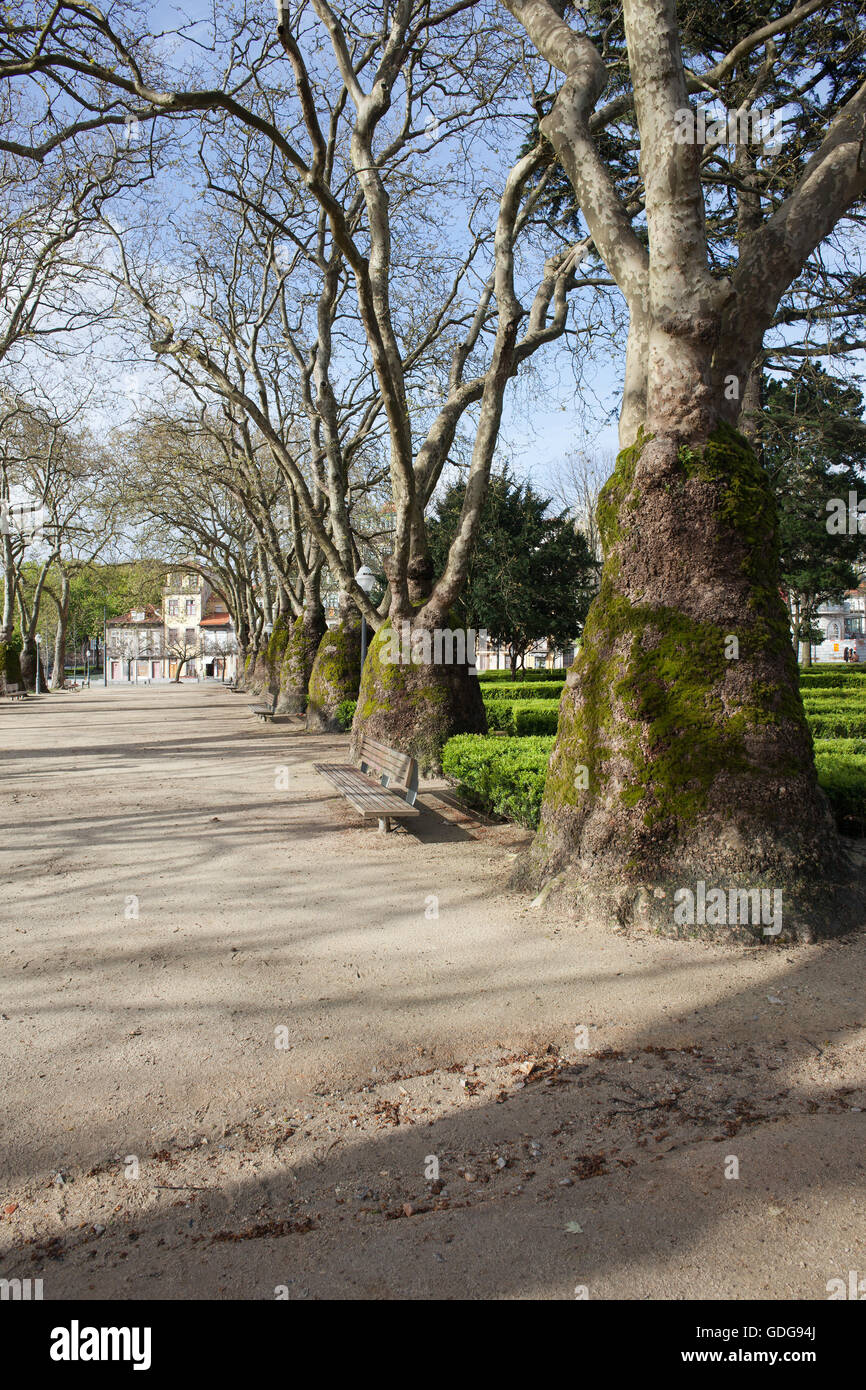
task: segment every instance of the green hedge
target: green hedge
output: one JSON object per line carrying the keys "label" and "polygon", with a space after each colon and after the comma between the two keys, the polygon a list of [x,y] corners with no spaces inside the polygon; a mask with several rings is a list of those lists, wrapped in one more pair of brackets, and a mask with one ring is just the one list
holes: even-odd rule
{"label": "green hedge", "polygon": [[814,738],[850,738],[866,735],[866,707],[856,707],[852,709],[829,708],[825,709],[806,709],[806,717]]}
{"label": "green hedge", "polygon": [[507,700],[552,699],[557,699],[561,696],[564,686],[564,682],[550,681],[530,683],[498,683],[494,685],[489,694],[482,689],[482,693],[485,699]]}
{"label": "green hedge", "polygon": [[513,675],[509,670],[501,670],[479,671],[478,676],[479,681],[483,683],[506,683],[548,681],[564,682],[566,674],[566,668],[551,668],[547,669],[519,671]]}
{"label": "green hedge", "polygon": [[863,667],[856,665],[841,670],[833,668],[829,669],[811,669],[800,672],[800,684],[803,689],[836,689],[861,686],[866,676],[866,663]]}
{"label": "green hedge", "polygon": [[454,779],[463,795],[482,810],[496,813],[532,829],[538,824],[548,762],[554,741],[553,737],[493,738],[477,735],[459,735],[447,741],[443,750],[443,769],[446,775]]}
{"label": "green hedge", "polygon": [[545,701],[541,702],[514,703],[513,729],[515,736],[553,735],[557,732],[559,713],[559,701]]}
{"label": "green hedge", "polygon": [[485,699],[485,707],[489,730],[518,735],[543,734],[554,734],[558,728],[559,700],[532,700],[522,701]]}
{"label": "green hedge", "polygon": [[[500,738],[475,735],[460,735],[448,741],[443,751],[443,767],[446,775],[454,779],[466,798],[485,811],[496,813],[532,829],[538,824],[547,766],[554,741],[553,736]],[[820,740],[816,742],[816,759],[819,781],[829,799],[840,828],[850,834],[866,834],[866,739],[860,740]]]}
{"label": "green hedge", "polygon": [[20,654],[22,646],[21,636],[15,633],[8,643],[0,643],[0,670],[4,675],[7,684],[21,684]]}
{"label": "green hedge", "polygon": [[853,737],[849,738],[814,738],[814,747],[816,758],[819,753],[843,756],[862,754],[866,754],[866,737]]}
{"label": "green hedge", "polygon": [[829,799],[840,829],[850,834],[863,835],[866,830],[866,754],[853,754],[846,752],[816,750],[816,762],[819,782]]}

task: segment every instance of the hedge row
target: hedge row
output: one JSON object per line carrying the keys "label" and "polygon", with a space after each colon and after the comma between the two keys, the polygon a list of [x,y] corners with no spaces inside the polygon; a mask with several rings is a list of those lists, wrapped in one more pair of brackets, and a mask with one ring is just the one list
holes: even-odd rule
{"label": "hedge row", "polygon": [[479,671],[478,678],[482,684],[491,683],[515,683],[555,681],[563,684],[566,674],[566,668],[550,668],[533,670],[519,671],[512,675],[511,670],[501,670]]}
{"label": "hedge row", "polygon": [[481,687],[484,699],[507,700],[521,700],[538,699],[542,700],[559,699],[562,693],[564,686],[563,682],[547,681],[528,684],[514,683],[497,683],[488,691]]}
{"label": "hedge row", "polygon": [[840,829],[849,834],[863,835],[866,830],[866,754],[816,750],[816,762],[819,782],[829,799]]}
{"label": "hedge row", "polygon": [[837,669],[822,669],[801,671],[800,676],[801,689],[836,689],[861,686],[866,678],[866,664],[863,666],[855,665],[841,670]]}
{"label": "hedge row", "polygon": [[814,738],[850,738],[866,735],[866,707],[856,707],[852,709],[832,707],[827,709],[817,708],[806,708],[806,717]]}
{"label": "hedge row", "polygon": [[[498,738],[462,734],[448,741],[443,752],[443,768],[458,784],[460,790],[473,804],[534,829],[538,823],[548,762],[555,741],[553,737]],[[865,740],[821,740],[816,743],[816,759],[819,781],[829,799],[840,828],[850,834],[866,834],[866,744]]]}
{"label": "hedge row", "polygon": [[525,701],[485,699],[485,706],[489,730],[518,735],[554,734],[557,729],[559,710],[559,700],[533,700]]}
{"label": "hedge row", "polygon": [[454,779],[461,793],[471,802],[485,812],[498,814],[532,829],[538,825],[548,761],[554,741],[552,737],[491,738],[479,735],[459,735],[446,742],[443,752],[443,769],[446,775]]}

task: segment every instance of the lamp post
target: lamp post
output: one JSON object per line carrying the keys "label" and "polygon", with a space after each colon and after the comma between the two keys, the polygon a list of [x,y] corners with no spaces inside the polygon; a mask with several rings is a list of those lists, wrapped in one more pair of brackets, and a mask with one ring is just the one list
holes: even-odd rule
{"label": "lamp post", "polygon": [[[362,565],[355,576],[355,581],[365,594],[369,597],[376,583],[376,576],[368,566]],[[361,668],[362,672],[366,656],[366,621],[363,612],[361,618]]]}
{"label": "lamp post", "polygon": [[36,655],[36,670],[35,691],[36,695],[40,694],[40,677],[41,655],[41,648],[42,636],[38,632],[35,637],[37,650]]}

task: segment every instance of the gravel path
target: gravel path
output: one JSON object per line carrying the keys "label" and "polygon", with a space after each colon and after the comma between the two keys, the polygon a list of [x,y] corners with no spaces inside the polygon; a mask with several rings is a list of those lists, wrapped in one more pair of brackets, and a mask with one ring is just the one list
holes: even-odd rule
{"label": "gravel path", "polygon": [[312,761],[344,758],[348,740],[310,737],[293,721],[260,726],[244,699],[213,686],[156,687],[54,696],[0,707],[3,833],[0,854],[0,1045],[4,1078],[0,1124],[0,1276],[43,1277],[45,1297],[403,1298],[596,1298],[825,1298],[828,1279],[866,1273],[864,1226],[864,937],[824,947],[741,949],[592,933],[506,889],[508,870],[526,835],[467,816],[442,784],[424,784],[419,822],[386,838],[365,827],[312,769]]}

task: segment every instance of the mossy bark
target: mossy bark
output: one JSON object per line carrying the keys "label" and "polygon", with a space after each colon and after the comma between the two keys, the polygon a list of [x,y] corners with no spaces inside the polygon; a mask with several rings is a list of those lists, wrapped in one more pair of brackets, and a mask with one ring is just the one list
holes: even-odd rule
{"label": "mossy bark", "polygon": [[[357,755],[363,734],[416,757],[422,774],[441,771],[441,753],[445,742],[456,733],[487,733],[486,715],[477,675],[463,662],[415,662],[389,659],[395,654],[391,624],[388,620],[371,640],[363,670],[357,707],[352,728],[352,754]],[[405,656],[411,654],[411,638],[409,643],[399,643],[399,650]]]}
{"label": "mossy bark", "polygon": [[360,679],[360,621],[351,615],[326,631],[319,644],[312,667],[307,694],[306,727],[308,732],[323,733],[336,733],[342,731],[336,712],[342,701],[357,698]]}
{"label": "mossy bark", "polygon": [[18,645],[8,642],[0,643],[0,693],[4,693],[8,683],[20,686],[22,681]]}
{"label": "mossy bark", "polygon": [[298,714],[304,713],[307,706],[309,684],[317,652],[327,629],[322,609],[298,616],[292,626],[279,672],[279,693],[277,707],[279,712]]}
{"label": "mossy bark", "polygon": [[[699,929],[675,924],[674,893],[702,882],[708,887],[783,890],[783,939],[811,939],[850,927],[862,912],[861,895],[847,886],[849,859],[816,778],[811,737],[804,715],[787,614],[781,597],[775,507],[765,475],[745,438],[721,424],[704,444],[689,449],[671,438],[640,439],[620,456],[597,506],[606,559],[600,591],[590,610],[577,658],[567,677],[538,834],[521,871],[535,886],[555,881],[584,917],[681,935]],[[727,923],[718,935],[767,939],[761,924]]]}
{"label": "mossy bark", "polygon": [[38,646],[35,641],[31,643],[25,642],[20,653],[20,671],[21,683],[29,690],[33,691],[36,687],[37,665],[39,670],[39,688],[41,692],[46,692],[48,688],[43,664],[39,656]]}

